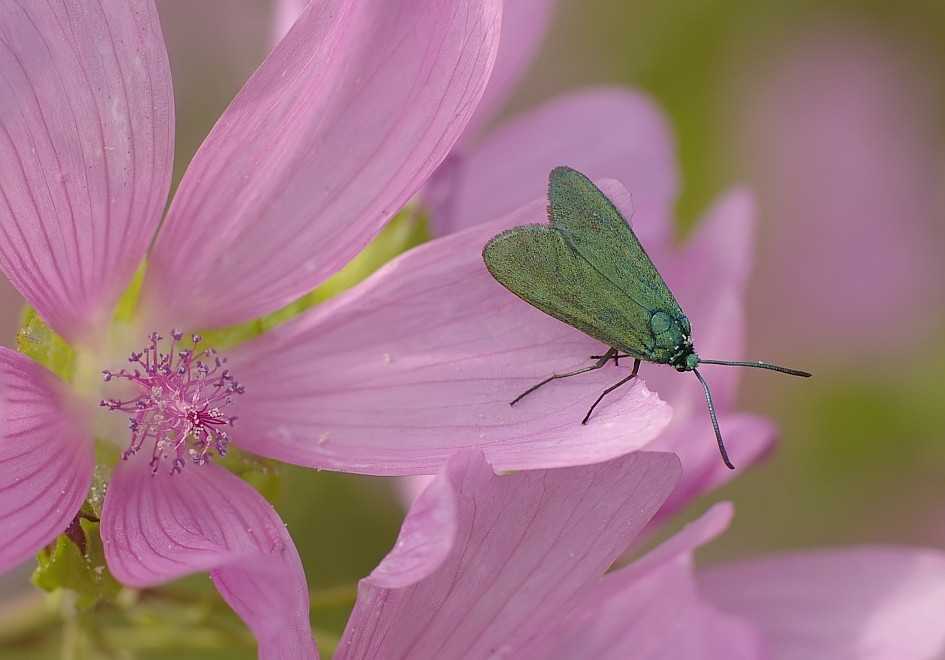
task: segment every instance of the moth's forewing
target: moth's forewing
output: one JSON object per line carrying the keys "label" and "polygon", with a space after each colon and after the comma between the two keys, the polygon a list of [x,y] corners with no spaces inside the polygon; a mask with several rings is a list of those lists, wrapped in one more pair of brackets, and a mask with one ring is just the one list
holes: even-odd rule
{"label": "moth's forewing", "polygon": [[483,249],[483,259],[492,276],[514,294],[545,313],[608,345],[639,359],[653,361],[654,342],[650,327],[651,312],[634,302],[568,245],[560,231],[545,225],[528,225],[509,230],[491,239]]}
{"label": "moth's forewing", "polygon": [[[683,317],[682,310],[630,227],[627,221],[603,192],[583,174],[567,167],[558,167],[551,171],[549,183],[549,215],[552,226],[561,231],[568,244],[601,274],[628,297],[651,312],[662,311],[676,318]],[[647,325],[638,332],[650,332],[648,319]]]}

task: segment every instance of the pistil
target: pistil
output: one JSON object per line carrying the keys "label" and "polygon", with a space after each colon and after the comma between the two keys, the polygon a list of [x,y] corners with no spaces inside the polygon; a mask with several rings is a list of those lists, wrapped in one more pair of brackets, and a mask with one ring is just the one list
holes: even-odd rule
{"label": "pistil", "polygon": [[198,465],[204,465],[213,454],[224,456],[231,439],[226,427],[232,427],[235,417],[224,412],[244,390],[224,366],[226,360],[210,348],[198,352],[197,347],[201,340],[200,335],[191,335],[191,347],[178,348],[184,333],[173,329],[169,349],[164,353],[159,348],[164,338],[154,331],[149,337],[151,343],[139,352],[132,353],[128,360],[134,367],[116,372],[103,370],[104,381],[125,380],[134,385],[137,395],[127,399],[109,398],[99,403],[108,410],[129,413],[130,444],[121,457],[126,460],[150,442],[152,453],[150,464],[153,474],[158,471],[162,462],[170,461],[170,474],[179,473],[188,461]]}

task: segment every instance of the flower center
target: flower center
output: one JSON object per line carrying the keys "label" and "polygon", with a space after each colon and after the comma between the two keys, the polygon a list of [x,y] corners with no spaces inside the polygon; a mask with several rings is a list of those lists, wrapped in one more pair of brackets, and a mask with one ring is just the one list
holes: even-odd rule
{"label": "flower center", "polygon": [[191,335],[192,348],[178,348],[184,333],[173,329],[169,350],[165,353],[159,351],[159,343],[164,340],[156,331],[149,336],[150,344],[141,351],[132,353],[128,360],[135,367],[114,372],[104,369],[104,380],[121,379],[134,384],[139,396],[127,399],[108,398],[99,403],[110,411],[130,412],[129,425],[132,435],[130,445],[121,455],[124,460],[135,454],[149,441],[153,443],[150,465],[153,473],[157,472],[162,461],[170,461],[170,474],[180,472],[188,459],[198,466],[206,463],[214,452],[219,456],[224,456],[231,439],[225,428],[232,425],[236,418],[225,414],[221,409],[235,403],[234,395],[242,394],[244,389],[223,366],[227,362],[212,349],[197,352],[200,335]]}

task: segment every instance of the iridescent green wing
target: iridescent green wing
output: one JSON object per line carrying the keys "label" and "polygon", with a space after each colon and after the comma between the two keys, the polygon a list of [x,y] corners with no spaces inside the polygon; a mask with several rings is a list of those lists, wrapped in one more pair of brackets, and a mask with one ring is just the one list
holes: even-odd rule
{"label": "iridescent green wing", "polygon": [[676,319],[683,316],[682,310],[625,219],[606,195],[583,174],[567,167],[557,167],[551,173],[549,179],[549,215],[552,226],[560,231],[568,244],[608,281],[636,303],[651,312],[663,311]]}
{"label": "iridescent green wing", "polygon": [[526,225],[509,230],[492,238],[484,247],[483,258],[488,269],[495,279],[517,296],[549,315],[608,345],[642,360],[652,360],[655,342],[650,327],[651,312],[630,299],[570,246],[560,231],[545,225]]}

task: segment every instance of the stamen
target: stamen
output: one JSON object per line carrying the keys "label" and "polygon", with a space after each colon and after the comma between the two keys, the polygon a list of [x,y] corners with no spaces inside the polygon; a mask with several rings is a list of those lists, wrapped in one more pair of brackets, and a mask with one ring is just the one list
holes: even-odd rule
{"label": "stamen", "polygon": [[137,385],[140,392],[136,397],[125,400],[113,398],[101,400],[100,405],[110,410],[133,413],[129,420],[132,441],[121,457],[126,460],[139,451],[149,439],[153,442],[151,462],[152,474],[157,472],[162,461],[170,460],[170,474],[179,473],[188,460],[197,465],[205,464],[213,454],[224,456],[231,438],[224,427],[233,425],[235,417],[226,415],[221,409],[235,403],[234,395],[242,394],[244,389],[223,366],[227,362],[212,349],[197,352],[197,346],[202,339],[200,335],[191,335],[192,347],[176,349],[184,334],[179,330],[172,330],[170,346],[165,354],[158,348],[163,339],[156,331],[149,336],[150,344],[139,353],[133,352],[129,358],[133,370],[103,371],[104,380],[123,379]]}

